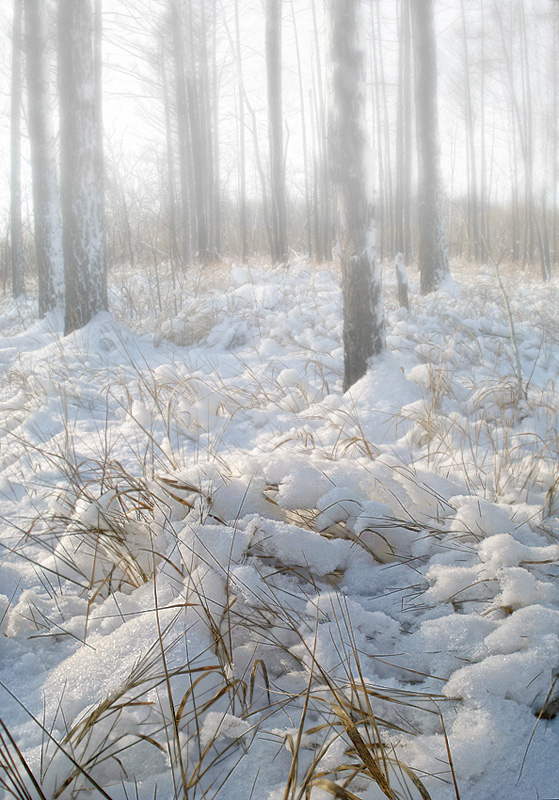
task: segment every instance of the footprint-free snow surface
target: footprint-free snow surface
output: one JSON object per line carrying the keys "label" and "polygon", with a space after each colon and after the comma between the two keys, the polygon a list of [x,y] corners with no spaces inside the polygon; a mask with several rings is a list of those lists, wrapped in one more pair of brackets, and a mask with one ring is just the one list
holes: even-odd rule
{"label": "footprint-free snow surface", "polygon": [[512,314],[492,272],[455,272],[455,282],[429,298],[412,295],[411,311],[396,308],[391,275],[387,277],[386,351],[347,395],[342,394],[341,299],[335,271],[297,263],[286,269],[232,268],[170,279],[121,273],[111,285],[111,311],[65,339],[56,315],[37,322],[32,300],[3,300],[0,328],[0,796],[63,798],[218,798],[222,800],[352,797],[369,800],[380,797],[485,800],[556,798],[559,791],[559,727],[555,682],[559,668],[559,527],[558,448],[559,286],[511,276],[504,282]]}

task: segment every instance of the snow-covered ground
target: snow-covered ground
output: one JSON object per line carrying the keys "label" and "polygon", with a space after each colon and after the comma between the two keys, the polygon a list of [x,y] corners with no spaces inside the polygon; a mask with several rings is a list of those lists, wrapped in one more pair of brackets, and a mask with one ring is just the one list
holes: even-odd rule
{"label": "snow-covered ground", "polygon": [[559,719],[551,719],[559,654],[559,522],[558,455],[559,281],[545,286],[512,274],[506,282],[523,378],[520,391],[504,298],[490,270],[474,275],[463,269],[445,291],[421,299],[412,279],[412,310],[396,309],[393,276],[387,275],[387,352],[346,396],[341,393],[341,298],[334,270],[295,263],[288,270],[234,267],[184,278],[174,297],[171,281],[121,273],[112,284],[112,315],[102,316],[78,333],[62,338],[60,319],[35,320],[32,302],[3,300],[0,322],[0,681],[0,797],[19,778],[16,797],[202,798],[276,800],[291,798],[420,798],[410,768],[434,800],[496,800],[558,797],[559,788]]}

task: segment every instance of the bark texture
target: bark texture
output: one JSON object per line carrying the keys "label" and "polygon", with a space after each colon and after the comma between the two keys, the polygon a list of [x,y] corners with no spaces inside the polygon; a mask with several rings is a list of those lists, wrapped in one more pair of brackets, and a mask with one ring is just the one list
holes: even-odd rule
{"label": "bark texture", "polygon": [[381,271],[376,262],[372,167],[372,155],[369,150],[365,117],[364,53],[360,38],[362,26],[359,0],[327,0],[331,103],[330,132],[330,163],[337,197],[338,241],[337,248],[341,266],[344,313],[344,392],[365,374],[370,357],[381,352],[384,344],[384,332]]}
{"label": "bark texture", "polygon": [[59,82],[61,173],[66,308],[65,313],[65,335],[84,326],[99,312],[107,308],[107,300],[103,214],[103,161],[98,130],[99,123],[92,37],[93,21],[90,0],[58,0],[59,54]]}

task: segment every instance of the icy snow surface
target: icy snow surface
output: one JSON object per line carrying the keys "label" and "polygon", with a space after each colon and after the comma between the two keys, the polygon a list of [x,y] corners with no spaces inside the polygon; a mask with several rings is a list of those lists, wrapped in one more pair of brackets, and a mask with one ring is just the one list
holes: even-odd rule
{"label": "icy snow surface", "polygon": [[[456,274],[452,290],[419,299],[415,276],[410,276],[411,312],[396,309],[393,276],[387,280],[387,351],[349,393],[342,395],[341,307],[335,272],[298,263],[285,270],[235,266],[204,282],[192,274],[171,303],[170,281],[158,289],[148,276],[120,274],[111,287],[114,316],[102,314],[83,330],[63,339],[60,319],[35,320],[32,301],[3,301],[0,322],[0,543],[0,713],[3,753],[10,752],[24,781],[26,773],[4,731],[8,729],[46,797],[94,797],[127,798],[283,799],[290,773],[314,800],[332,796],[332,783],[351,778],[342,765],[359,764],[351,725],[368,744],[375,741],[374,713],[387,757],[389,778],[398,797],[420,797],[399,761],[422,781],[433,800],[455,798],[448,751],[462,800],[556,798],[559,786],[559,720],[533,714],[552,702],[559,663],[559,521],[556,380],[559,362],[558,285],[508,281],[526,390],[519,396],[504,301],[491,275]],[[385,796],[362,771],[346,786],[362,800]]]}

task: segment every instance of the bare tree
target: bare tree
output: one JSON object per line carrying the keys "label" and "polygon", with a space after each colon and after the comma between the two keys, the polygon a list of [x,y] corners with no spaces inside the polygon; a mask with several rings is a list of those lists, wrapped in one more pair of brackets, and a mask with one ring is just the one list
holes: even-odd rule
{"label": "bare tree", "polygon": [[433,0],[411,0],[411,15],[414,52],[417,150],[418,154],[419,200],[418,219],[419,223],[419,237],[418,260],[420,272],[420,287],[423,294],[436,290],[449,272],[449,262],[441,211],[442,186],[440,162],[440,145],[438,121],[436,40],[434,22]]}
{"label": "bare tree", "polygon": [[381,352],[384,345],[384,331],[381,271],[376,262],[372,173],[372,156],[368,146],[365,117],[364,53],[359,39],[363,26],[359,0],[327,0],[328,32],[332,110],[330,122],[331,163],[332,175],[337,192],[338,216],[338,247],[342,276],[342,289],[344,309],[344,392],[365,374],[370,357]]}
{"label": "bare tree", "polygon": [[98,130],[99,121],[92,35],[93,18],[90,0],[58,0],[58,53],[60,124],[61,177],[66,306],[65,311],[65,334],[70,333],[88,323],[96,313],[107,308],[107,299],[103,218],[103,158]]}
{"label": "bare tree", "polygon": [[28,113],[28,126],[30,142],[33,192],[34,229],[38,279],[38,298],[39,316],[44,317],[47,312],[57,307],[62,307],[64,290],[63,255],[60,198],[56,162],[55,143],[51,109],[50,72],[48,37],[47,5],[45,0],[24,0],[26,47]]}

